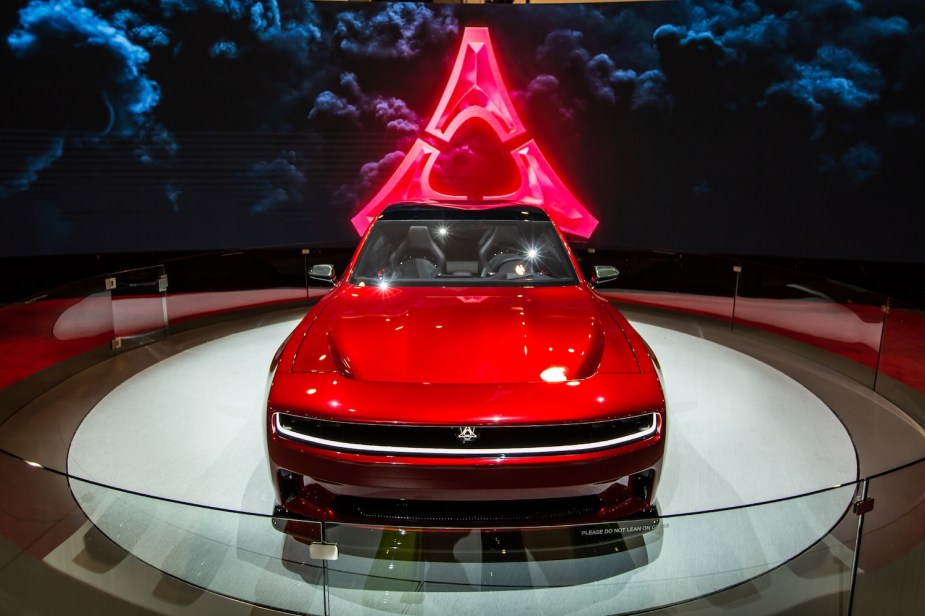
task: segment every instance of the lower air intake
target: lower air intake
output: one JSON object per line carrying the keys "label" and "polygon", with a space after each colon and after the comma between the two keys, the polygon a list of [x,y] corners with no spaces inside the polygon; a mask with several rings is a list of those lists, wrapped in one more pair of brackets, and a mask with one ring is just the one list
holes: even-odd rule
{"label": "lower air intake", "polygon": [[332,503],[332,509],[337,515],[370,522],[391,523],[463,524],[467,525],[493,523],[515,524],[519,523],[534,524],[584,518],[597,512],[602,504],[598,497],[592,496],[558,499],[546,499],[511,501],[427,501],[383,499],[337,496]]}

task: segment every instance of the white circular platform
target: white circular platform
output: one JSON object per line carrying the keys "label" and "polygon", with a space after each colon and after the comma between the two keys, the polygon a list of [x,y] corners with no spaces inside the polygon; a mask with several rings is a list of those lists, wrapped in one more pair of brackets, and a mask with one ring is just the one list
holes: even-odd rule
{"label": "white circular platform", "polygon": [[[228,335],[167,358],[120,384],[88,414],[72,440],[68,458],[69,476],[155,497],[248,514],[268,515],[275,505],[261,429],[267,370],[273,353],[298,321],[289,321]],[[804,494],[857,480],[857,462],[851,439],[831,410],[800,384],[765,364],[715,343],[653,325],[636,325],[661,361],[668,401],[668,437],[665,462],[657,496],[661,515],[670,516],[755,504]],[[854,494],[851,486],[805,498],[724,512],[664,519],[656,554],[650,545],[646,562],[629,568],[614,564],[613,574],[584,585],[578,575],[575,588],[602,593],[599,613],[647,609],[655,592],[661,605],[708,594],[752,578],[791,559],[824,536],[840,519]],[[265,605],[303,611],[317,599],[301,577],[279,562],[292,547],[264,518],[184,506],[126,494],[72,479],[72,491],[92,522],[142,560],[212,590]],[[186,542],[209,541],[199,550],[207,556],[219,549],[224,565],[204,581],[190,580],[196,573],[194,557],[177,562],[174,546],[183,536]],[[368,588],[354,597],[348,587],[335,600],[391,611],[387,594],[371,600]],[[378,570],[374,559],[341,559],[344,576],[362,576]],[[423,593],[437,612],[455,593]],[[494,597],[491,604],[498,608],[498,594],[467,593],[472,606]],[[240,551],[244,542],[252,558],[227,558],[219,546]],[[537,603],[536,613],[556,613],[557,599]],[[515,595],[528,591],[510,591],[503,601],[524,605]],[[129,529],[125,517],[148,520]],[[440,577],[440,568],[428,566],[428,575]],[[558,588],[555,596],[568,598],[568,593]],[[535,575],[547,578],[540,566]]]}
{"label": "white circular platform", "polygon": [[[272,512],[274,500],[262,434],[266,377],[272,354],[298,321],[290,321],[241,332],[196,347],[160,362],[121,384],[95,406],[80,426],[71,443],[68,458],[68,475],[154,496],[237,511],[265,514]],[[662,366],[668,403],[668,441],[658,500],[663,516],[750,504],[796,495],[857,480],[857,466],[852,442],[838,419],[817,397],[789,377],[750,357],[708,341],[655,326],[640,324],[636,327],[657,354]]]}

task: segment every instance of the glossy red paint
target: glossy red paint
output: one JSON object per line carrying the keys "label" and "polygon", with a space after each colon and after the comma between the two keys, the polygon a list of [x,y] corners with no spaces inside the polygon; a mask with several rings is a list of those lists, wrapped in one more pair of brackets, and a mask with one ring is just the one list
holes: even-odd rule
{"label": "glossy red paint", "polygon": [[374,287],[338,289],[314,322],[327,335],[306,337],[291,369],[297,373],[338,370],[362,382],[461,384],[543,382],[541,374],[552,367],[562,368],[566,380],[585,379],[596,373],[637,373],[641,370],[632,349],[626,344],[622,329],[608,312],[608,305],[580,287],[503,288],[471,289],[464,300],[459,297],[459,288],[399,287],[384,290]]}
{"label": "glossy red paint", "polygon": [[[396,170],[379,191],[351,220],[361,236],[386,205],[400,201],[438,201],[478,207],[473,201],[494,203],[515,202],[542,206],[565,232],[584,238],[590,237],[599,222],[563,182],[538,145],[530,136],[514,107],[501,74],[488,29],[483,27],[465,28],[454,66],[439,103],[424,131],[424,137],[416,140]],[[506,186],[507,182],[491,178],[483,182],[474,173],[453,193],[440,181],[439,162],[442,154],[472,150],[472,143],[459,144],[458,138],[473,126],[493,136],[501,150],[509,154],[514,175],[512,189],[500,194],[490,193],[499,183]],[[485,152],[475,151],[472,156],[491,156]]]}
{"label": "glossy red paint", "polygon": [[660,388],[654,373],[597,375],[592,378],[560,383],[487,383],[479,384],[386,383],[366,382],[348,378],[340,373],[298,373],[277,371],[271,393],[271,407],[276,410],[291,410],[330,420],[382,423],[404,423],[453,426],[508,423],[526,425],[584,422],[613,419],[658,409],[663,405]]}
{"label": "glossy red paint", "polygon": [[[610,520],[649,508],[659,476],[666,432],[665,401],[657,370],[644,342],[623,316],[583,280],[573,254],[565,249],[577,276],[568,285],[462,286],[454,280],[432,286],[351,284],[356,255],[337,286],[310,311],[277,354],[269,393],[266,429],[269,458],[281,505],[293,512],[319,519],[359,522],[333,507],[336,497],[423,501],[483,501],[489,510],[499,502],[596,496],[599,506],[568,521]],[[606,448],[550,453],[471,456],[398,454],[337,449],[296,441],[280,433],[273,418],[278,413],[349,425],[436,427],[551,426],[618,420],[654,412],[656,426],[645,438]],[[359,255],[369,238],[369,232],[357,250]]]}

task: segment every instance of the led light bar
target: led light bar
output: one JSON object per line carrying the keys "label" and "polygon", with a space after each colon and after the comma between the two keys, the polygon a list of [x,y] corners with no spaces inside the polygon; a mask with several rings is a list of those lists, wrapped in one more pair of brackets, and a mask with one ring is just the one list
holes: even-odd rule
{"label": "led light bar", "polygon": [[400,446],[354,443],[319,437],[293,430],[282,425],[281,419],[282,413],[274,413],[273,420],[277,433],[286,438],[332,450],[393,455],[420,456],[473,457],[517,456],[576,453],[610,448],[645,439],[655,434],[658,427],[658,414],[650,413],[651,421],[640,430],[631,434],[609,439],[584,443],[527,447],[491,448],[461,447],[456,448]]}

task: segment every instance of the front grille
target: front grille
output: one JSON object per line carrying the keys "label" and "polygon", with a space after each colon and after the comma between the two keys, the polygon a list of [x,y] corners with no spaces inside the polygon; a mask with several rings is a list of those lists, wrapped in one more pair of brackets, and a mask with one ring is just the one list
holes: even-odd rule
{"label": "front grille", "polygon": [[601,507],[601,500],[595,496],[586,496],[570,498],[505,501],[439,501],[399,500],[338,496],[331,503],[331,510],[340,517],[372,522],[389,523],[435,523],[458,524],[511,523],[540,523],[579,519],[596,513]]}
{"label": "front grille", "polygon": [[301,417],[285,413],[276,413],[275,420],[277,431],[281,436],[331,450],[396,455],[468,457],[545,455],[574,453],[612,448],[648,438],[656,434],[658,418],[657,413],[648,413],[632,417],[606,421],[568,424],[517,426],[428,426],[338,422]]}

